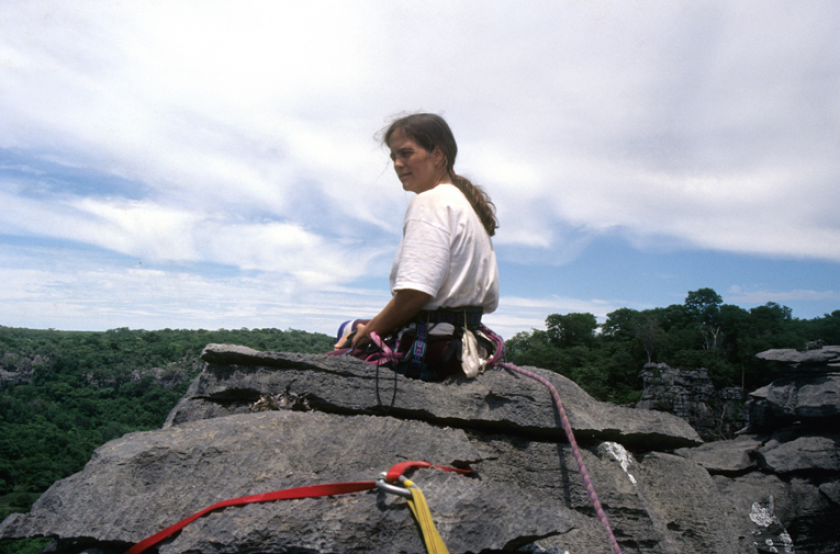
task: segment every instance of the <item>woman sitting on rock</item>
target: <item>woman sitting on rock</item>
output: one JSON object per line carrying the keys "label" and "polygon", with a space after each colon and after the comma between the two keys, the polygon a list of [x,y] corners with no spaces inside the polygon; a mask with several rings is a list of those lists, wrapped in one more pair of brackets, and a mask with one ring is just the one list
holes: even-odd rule
{"label": "woman sitting on rock", "polygon": [[395,171],[405,190],[415,193],[405,215],[402,240],[395,255],[390,276],[392,299],[373,319],[347,322],[339,332],[335,353],[347,352],[372,362],[378,357],[369,355],[378,348],[371,344],[371,332],[376,334],[401,353],[410,352],[405,362],[393,368],[408,376],[437,381],[461,368],[462,353],[474,348],[464,341],[465,330],[471,330],[488,351],[494,348],[482,336],[493,333],[480,325],[481,315],[495,311],[499,298],[498,269],[491,238],[498,226],[494,206],[485,192],[454,171],[457,147],[453,134],[444,119],[434,114],[420,113],[397,119],[386,130],[383,141],[389,148]]}

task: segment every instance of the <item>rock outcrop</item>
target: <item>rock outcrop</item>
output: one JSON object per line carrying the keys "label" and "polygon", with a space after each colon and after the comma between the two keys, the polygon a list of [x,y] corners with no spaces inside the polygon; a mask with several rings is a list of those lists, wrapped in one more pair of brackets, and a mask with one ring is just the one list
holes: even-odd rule
{"label": "rock outcrop", "polygon": [[672,368],[663,363],[647,363],[639,374],[643,384],[642,396],[636,408],[657,410],[671,413],[689,422],[706,442],[731,438],[748,423],[748,417],[744,405],[743,391],[738,387],[730,387],[718,390],[714,386],[705,367],[689,370]]}
{"label": "rock outcrop", "polygon": [[787,364],[792,370],[802,373],[817,373],[840,372],[840,346],[825,345],[827,346],[819,346],[803,351],[792,349],[772,349],[757,354],[758,358]]}
{"label": "rock outcrop", "polygon": [[[371,480],[397,462],[417,459],[475,469],[471,477],[422,468],[411,476],[425,495],[442,538],[452,553],[536,552],[611,553],[604,528],[592,508],[571,448],[564,438],[550,395],[541,384],[501,369],[491,369],[474,380],[454,378],[440,384],[410,380],[350,358],[259,352],[239,347],[209,345],[202,357],[208,363],[159,431],[129,434],[99,448],[83,471],[57,483],[38,500],[29,514],[13,514],[0,525],[0,538],[55,536],[52,551],[61,554],[88,552],[115,553],[217,501],[297,486]],[[705,444],[685,421],[669,414],[596,402],[571,381],[548,371],[528,368],[556,385],[582,449],[582,458],[624,553],[753,552],[837,552],[840,483],[827,439],[793,444],[813,452],[814,463],[798,460],[783,448],[799,438],[745,436],[733,441]],[[404,499],[373,491],[357,494],[232,507],[201,517],[158,547],[161,554],[189,552],[245,553],[426,552]]]}
{"label": "rock outcrop", "polygon": [[783,522],[798,552],[840,553],[840,531],[834,522],[840,521],[840,499],[836,494],[840,487],[840,369],[840,346],[824,346],[805,351],[787,350],[769,350],[756,355],[762,359],[784,364],[787,370],[781,378],[751,393],[746,407],[749,414],[749,432],[755,437],[761,437],[761,446],[749,452],[761,471],[750,475],[755,489],[773,490],[777,528]]}
{"label": "rock outcrop", "polygon": [[748,405],[751,428],[756,431],[766,431],[795,424],[809,428],[820,427],[835,427],[840,421],[840,346],[826,346],[821,348],[802,352],[795,350],[769,350],[758,354],[758,358],[785,364],[789,370],[783,377],[751,393]]}
{"label": "rock outcrop", "polygon": [[[554,441],[564,440],[565,435],[557,422],[551,398],[540,383],[501,370],[491,371],[474,380],[456,379],[437,385],[399,377],[386,368],[377,373],[371,365],[329,356],[260,352],[245,347],[209,345],[201,356],[209,365],[192,383],[186,394],[170,414],[164,428],[196,420],[248,412],[261,395],[295,396],[304,400],[310,409],[337,414],[381,415],[491,433],[502,433]],[[697,433],[683,421],[660,412],[635,410],[596,401],[572,381],[558,374],[548,372],[560,390],[578,440],[615,441],[637,450],[665,450],[702,443]]]}
{"label": "rock outcrop", "polygon": [[46,363],[48,360],[40,355],[28,356],[22,356],[12,352],[4,351],[0,353],[0,390],[9,385],[25,384],[31,381],[34,371],[38,367]]}
{"label": "rock outcrop", "polygon": [[[164,367],[155,367],[147,369],[135,369],[128,377],[131,382],[138,382],[149,376],[155,384],[171,389],[179,384],[189,380],[191,375],[195,375],[200,367],[200,361],[193,355],[188,355],[178,361],[169,363]],[[32,356],[24,356],[11,352],[0,352],[0,390],[10,385],[27,384],[31,382],[36,368],[46,365],[51,360],[39,354]],[[90,373],[84,376],[90,384],[97,388],[113,387],[119,385],[119,380],[115,377],[106,378]]]}

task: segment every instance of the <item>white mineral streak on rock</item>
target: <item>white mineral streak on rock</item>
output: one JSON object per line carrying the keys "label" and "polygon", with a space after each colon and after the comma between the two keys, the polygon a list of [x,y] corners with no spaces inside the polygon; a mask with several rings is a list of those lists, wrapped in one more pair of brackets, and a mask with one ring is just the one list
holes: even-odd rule
{"label": "white mineral streak on rock", "polygon": [[618,461],[623,470],[628,476],[631,482],[635,485],[637,484],[636,479],[628,471],[629,467],[632,462],[630,455],[622,445],[614,442],[605,442],[601,445],[607,453],[611,455],[614,459]]}
{"label": "white mineral streak on rock", "polygon": [[[769,499],[768,507],[763,507],[757,502],[753,503],[751,507],[750,519],[759,526],[769,528],[773,523],[781,526],[781,522],[777,518],[774,513],[774,499],[772,494]],[[784,546],[784,550],[786,554],[794,554],[795,552],[793,541],[787,531],[783,530],[778,536]],[[775,543],[771,538],[764,541],[770,548],[770,552],[776,552]]]}
{"label": "white mineral streak on rock", "polygon": [[769,502],[769,507],[767,508],[762,507],[758,502],[753,503],[751,509],[750,518],[753,522],[762,527],[769,527],[773,522],[777,521],[773,512],[774,510],[774,499],[771,494]]}
{"label": "white mineral streak on rock", "polygon": [[790,535],[785,531],[779,535],[784,544],[786,554],[794,554],[795,551],[792,538],[791,539]]}

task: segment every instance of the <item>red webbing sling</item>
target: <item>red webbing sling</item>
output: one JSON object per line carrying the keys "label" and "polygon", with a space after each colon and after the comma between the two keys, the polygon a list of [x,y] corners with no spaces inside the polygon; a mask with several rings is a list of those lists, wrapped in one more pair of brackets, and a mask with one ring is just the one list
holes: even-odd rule
{"label": "red webbing sling", "polygon": [[[212,511],[226,507],[279,500],[322,497],[353,493],[372,489],[377,486],[375,481],[336,483],[300,487],[275,491],[271,492],[222,501],[212,505],[165,529],[139,542],[129,549],[125,554],[139,554],[180,530],[190,523]],[[433,465],[427,462],[419,461],[401,462],[392,467],[387,474],[386,481],[393,483],[406,471],[411,468],[425,468],[432,467],[446,471],[455,472],[464,474],[473,472],[472,470]]]}

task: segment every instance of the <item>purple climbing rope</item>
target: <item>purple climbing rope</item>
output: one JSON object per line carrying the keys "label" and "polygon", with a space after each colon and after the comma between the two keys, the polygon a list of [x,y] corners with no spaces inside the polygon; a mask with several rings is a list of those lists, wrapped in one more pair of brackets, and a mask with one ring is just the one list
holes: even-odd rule
{"label": "purple climbing rope", "polygon": [[[559,414],[566,437],[571,446],[588,494],[596,513],[606,530],[615,554],[621,554],[620,548],[593,486],[564,408],[558,392],[552,383],[543,377],[533,372],[521,368],[513,364],[501,361],[504,356],[504,340],[482,324],[480,328],[484,336],[494,344],[494,354],[486,361],[487,366],[498,366],[533,379],[539,382],[549,389]],[[399,356],[387,347],[375,333],[371,333],[371,339],[382,351],[381,357],[389,362],[400,362]]]}
{"label": "purple climbing rope", "polygon": [[580,449],[576,441],[570,424],[558,392],[552,383],[543,377],[532,372],[518,367],[513,364],[504,362],[497,362],[496,365],[538,381],[549,389],[560,416],[562,425],[568,440],[571,446],[585,485],[588,494],[598,517],[606,529],[615,554],[621,554],[621,551],[607,518],[592,484],[587,470],[584,463]]}

